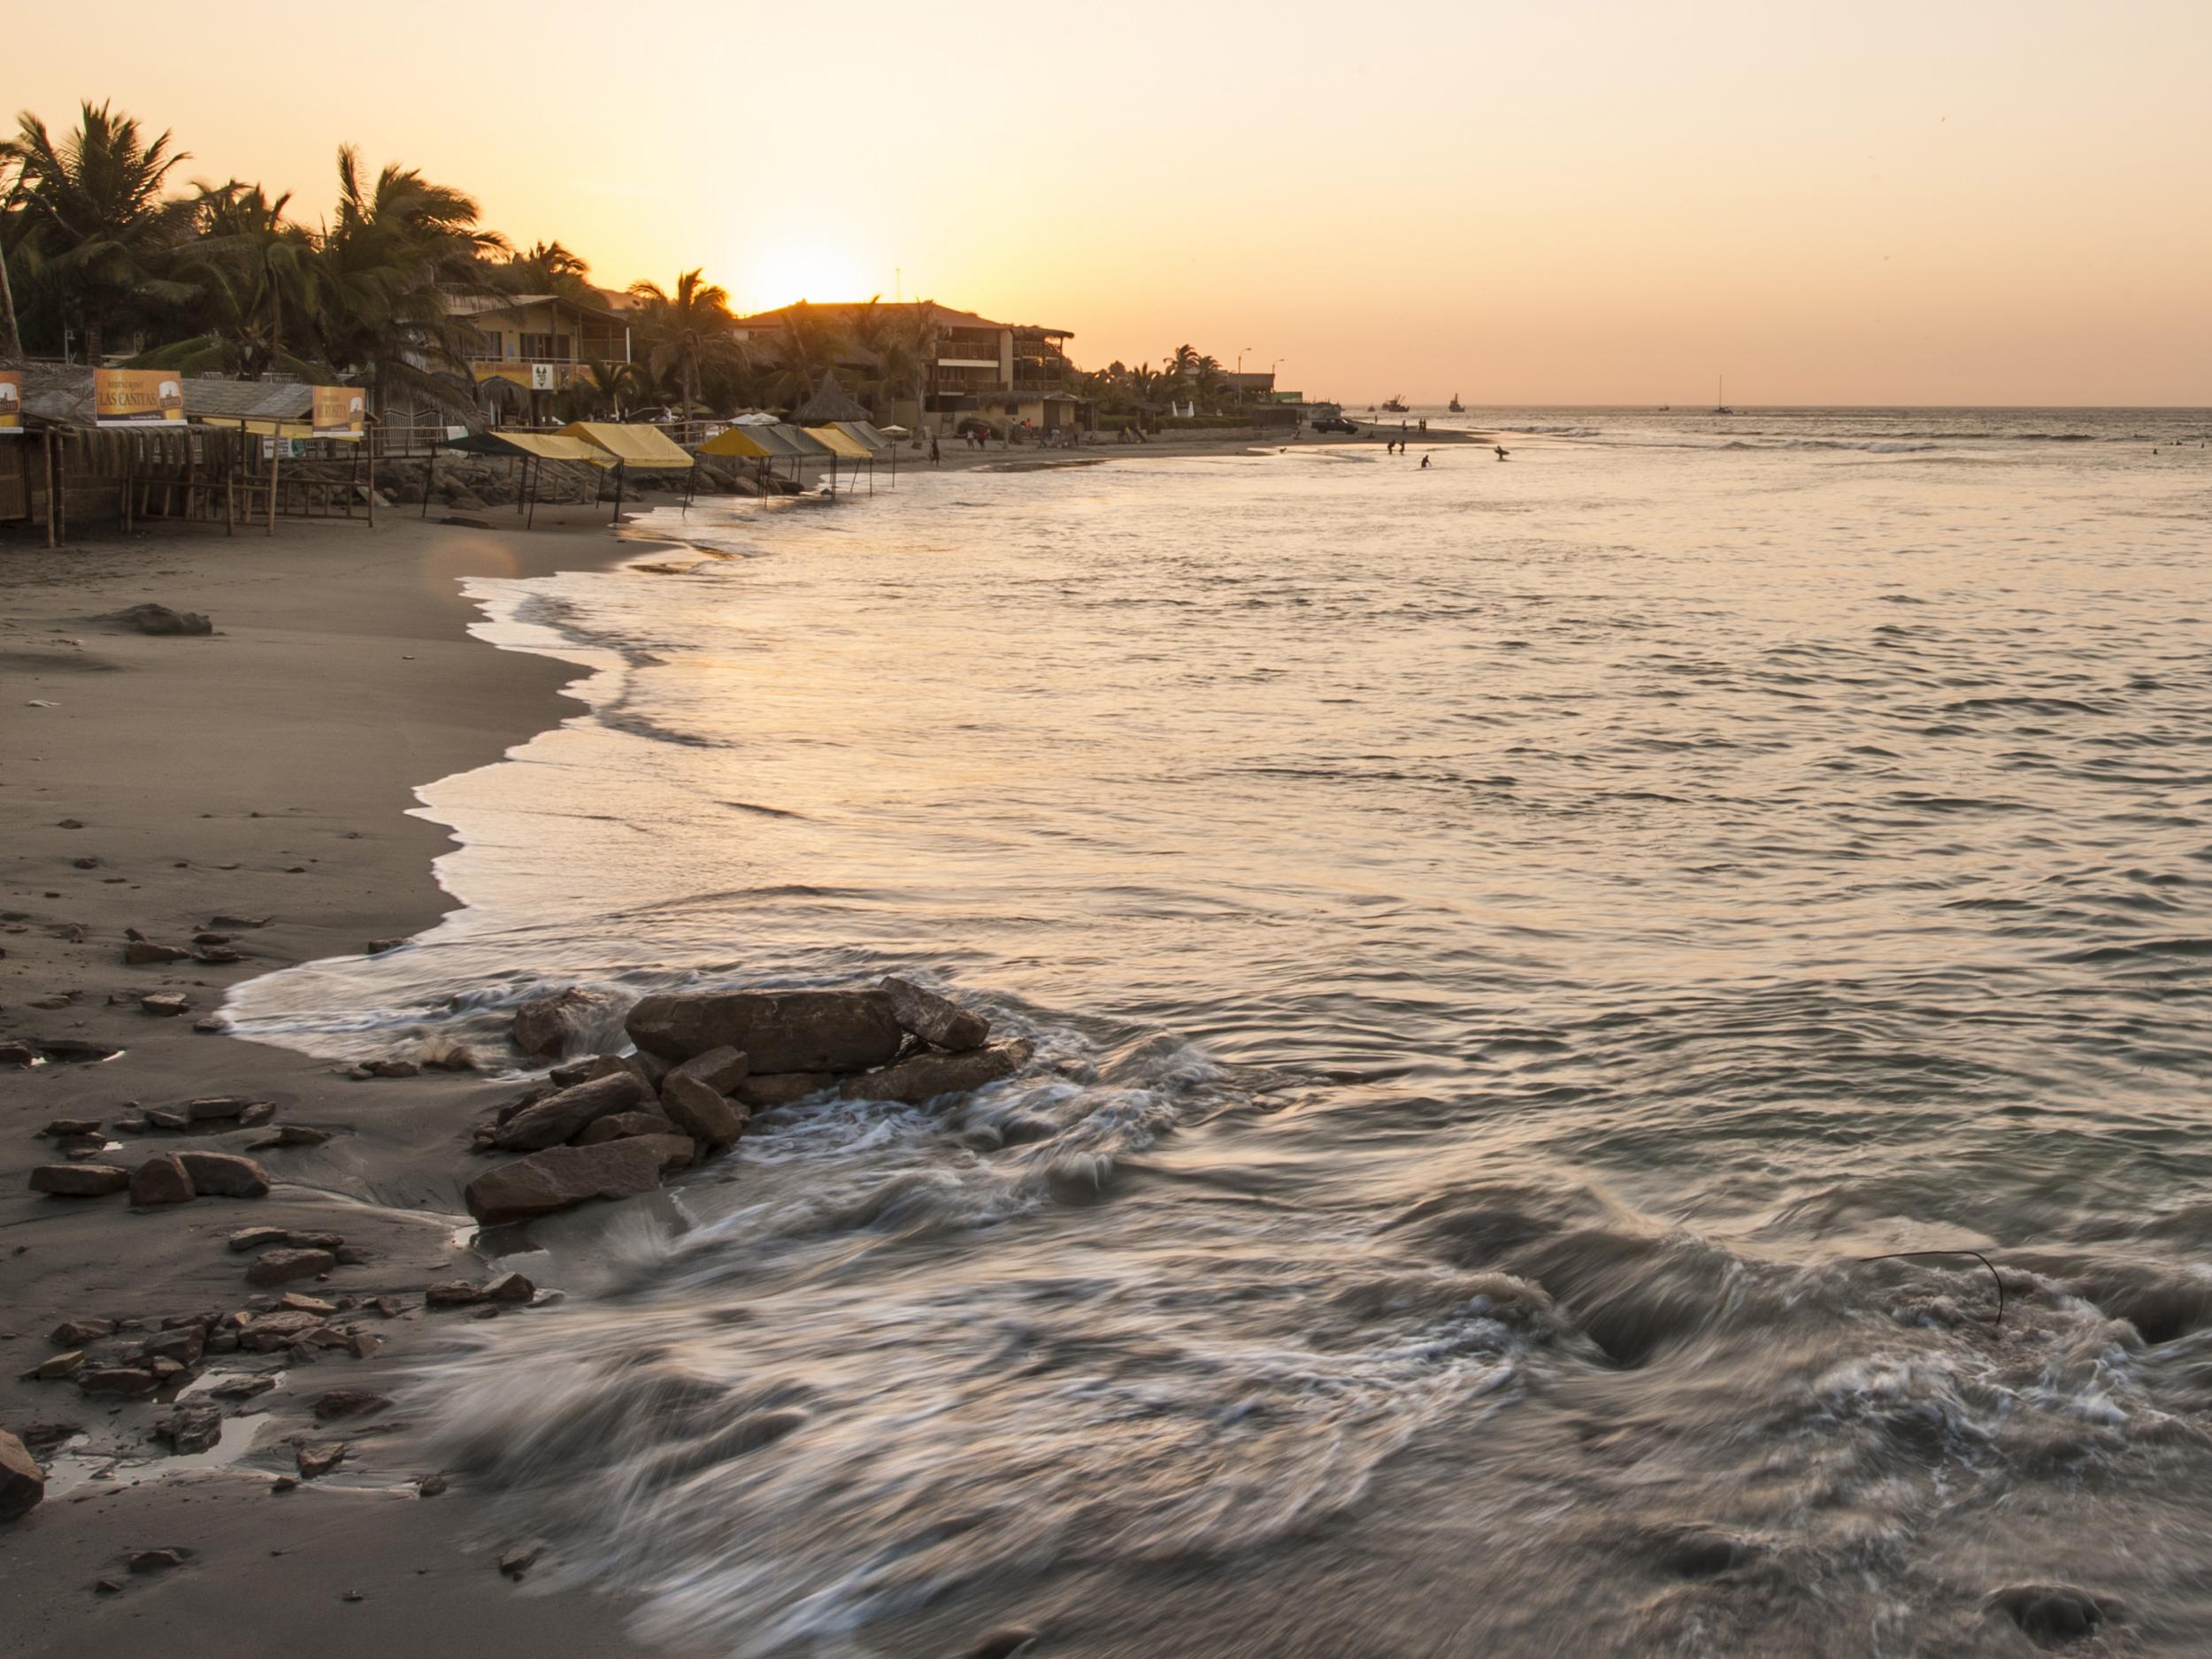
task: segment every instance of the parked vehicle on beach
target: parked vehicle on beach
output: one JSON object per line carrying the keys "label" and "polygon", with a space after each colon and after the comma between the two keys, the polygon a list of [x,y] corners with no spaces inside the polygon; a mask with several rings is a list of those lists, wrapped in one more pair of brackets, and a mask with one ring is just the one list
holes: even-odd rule
{"label": "parked vehicle on beach", "polygon": [[1343,414],[1340,406],[1331,403],[1311,405],[1309,411],[1309,424],[1314,432],[1353,434],[1358,430],[1355,423]]}

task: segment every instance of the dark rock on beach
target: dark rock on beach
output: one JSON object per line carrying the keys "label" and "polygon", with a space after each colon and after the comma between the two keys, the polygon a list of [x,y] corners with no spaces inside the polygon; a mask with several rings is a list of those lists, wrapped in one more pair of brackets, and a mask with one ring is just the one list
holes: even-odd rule
{"label": "dark rock on beach", "polygon": [[2120,1602],[2071,1585],[2055,1583],[2033,1583],[2008,1586],[1991,1594],[1985,1606],[2008,1617],[2039,1647],[2050,1647],[2085,1640],[2098,1633],[2103,1625],[2125,1622],[2125,1609]]}
{"label": "dark rock on beach", "polygon": [[640,1079],[627,1070],[618,1070],[558,1092],[519,1110],[498,1125],[491,1140],[494,1146],[503,1150],[534,1151],[554,1147],[568,1141],[598,1118],[628,1110],[650,1098]]}
{"label": "dark rock on beach", "polygon": [[990,1025],[984,1018],[934,993],[897,977],[885,977],[879,985],[891,1002],[895,1017],[902,1028],[939,1048],[956,1053],[981,1048],[988,1040]]}
{"label": "dark rock on beach", "polygon": [[165,1154],[141,1164],[131,1174],[128,1190],[132,1205],[142,1207],[184,1202],[195,1198],[193,1179],[177,1154]]}
{"label": "dark rock on beach", "polygon": [[153,1394],[157,1385],[157,1379],[150,1369],[130,1366],[102,1366],[80,1370],[76,1375],[77,1385],[84,1394],[137,1398],[143,1398]]}
{"label": "dark rock on beach", "polygon": [[611,1025],[614,1002],[606,994],[579,986],[528,998],[516,1008],[511,1031],[516,1045],[527,1054],[557,1058],[579,1049],[587,1049],[598,1033]]}
{"label": "dark rock on beach", "polygon": [[124,961],[127,965],[150,965],[188,960],[192,953],[187,949],[141,938],[128,941],[125,946]]}
{"label": "dark rock on beach", "polygon": [[105,1195],[126,1190],[132,1184],[129,1171],[113,1166],[90,1164],[40,1165],[30,1172],[29,1186],[32,1191],[63,1196],[92,1197]]}
{"label": "dark rock on beach", "polygon": [[156,603],[142,603],[96,619],[119,624],[146,634],[160,636],[208,635],[213,633],[211,618],[204,614],[176,611]]}
{"label": "dark rock on beach", "polygon": [[592,1122],[575,1139],[576,1145],[589,1146],[642,1135],[672,1135],[683,1133],[674,1122],[658,1111],[633,1110],[611,1114]]}
{"label": "dark rock on beach", "polygon": [[180,1402],[165,1417],[155,1423],[155,1432],[178,1455],[204,1452],[213,1448],[220,1439],[223,1417],[221,1409],[211,1402]]}
{"label": "dark rock on beach", "polygon": [[669,1068],[658,1081],[664,1092],[671,1081],[679,1078],[696,1080],[725,1096],[731,1094],[749,1072],[749,1056],[742,1051],[725,1046],[709,1051]]}
{"label": "dark rock on beach", "polygon": [[480,1222],[494,1225],[554,1213],[595,1199],[619,1199],[656,1189],[672,1137],[643,1136],[587,1147],[554,1146],[489,1170],[468,1183],[464,1194],[470,1211]]}
{"label": "dark rock on beach", "polygon": [[894,1101],[917,1105],[945,1094],[970,1092],[1015,1074],[1031,1056],[1031,1044],[1015,1041],[967,1053],[923,1052],[878,1071],[847,1079],[841,1085],[840,1094],[845,1099]]}
{"label": "dark rock on beach", "polygon": [[736,1088],[733,1098],[750,1110],[762,1110],[789,1105],[809,1095],[838,1087],[842,1079],[835,1073],[803,1072],[755,1073],[747,1077]]}
{"label": "dark rock on beach", "polygon": [[19,1439],[11,1432],[0,1432],[0,1523],[11,1522],[29,1512],[43,1497],[45,1472]]}
{"label": "dark rock on beach", "polygon": [[896,1056],[903,1036],[888,995],[879,990],[778,992],[695,992],[658,994],[643,998],[631,1011],[625,1025],[638,1048],[678,1063],[726,1047],[748,1055],[749,1068],[766,1072],[812,1071],[852,1072],[883,1064]]}
{"label": "dark rock on beach", "polygon": [[173,1155],[182,1165],[196,1194],[255,1199],[265,1195],[271,1187],[267,1172],[257,1162],[239,1155],[209,1151],[188,1150]]}
{"label": "dark rock on beach", "polygon": [[333,1252],[318,1248],[279,1248],[265,1250],[245,1271],[248,1283],[270,1286],[329,1272],[338,1264]]}
{"label": "dark rock on beach", "polygon": [[743,1133],[749,1113],[746,1109],[734,1105],[713,1087],[679,1067],[666,1078],[660,1099],[664,1111],[685,1133],[717,1152],[734,1145]]}

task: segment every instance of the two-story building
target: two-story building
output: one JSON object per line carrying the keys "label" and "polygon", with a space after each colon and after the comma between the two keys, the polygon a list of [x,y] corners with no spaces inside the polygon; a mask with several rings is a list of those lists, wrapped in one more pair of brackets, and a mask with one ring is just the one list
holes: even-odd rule
{"label": "two-story building", "polygon": [[620,365],[631,362],[632,339],[626,310],[614,296],[601,296],[596,303],[549,294],[511,296],[448,293],[443,296],[448,315],[466,319],[473,335],[469,364],[473,380],[489,395],[511,387],[525,393],[553,393],[586,373],[592,364]]}
{"label": "two-story building", "polygon": [[919,429],[951,432],[964,414],[993,422],[1028,419],[1038,431],[1090,427],[1092,406],[1076,394],[1074,372],[1064,351],[1072,332],[1063,328],[1004,323],[931,302],[804,303],[738,319],[733,333],[757,365],[780,363],[795,319],[802,314],[810,326],[827,330],[839,371],[858,384],[879,381],[879,356],[857,336],[856,327],[871,310],[890,335],[910,339],[926,332],[927,342],[921,408],[902,388],[883,387],[881,416]]}

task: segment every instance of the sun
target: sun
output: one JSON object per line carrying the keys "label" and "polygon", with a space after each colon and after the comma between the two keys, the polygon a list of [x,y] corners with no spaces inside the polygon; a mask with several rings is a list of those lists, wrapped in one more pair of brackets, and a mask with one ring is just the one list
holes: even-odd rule
{"label": "sun", "polygon": [[744,311],[772,309],[803,299],[819,303],[865,299],[882,284],[870,282],[857,259],[843,248],[823,242],[795,241],[754,250],[742,262],[744,268],[735,299]]}

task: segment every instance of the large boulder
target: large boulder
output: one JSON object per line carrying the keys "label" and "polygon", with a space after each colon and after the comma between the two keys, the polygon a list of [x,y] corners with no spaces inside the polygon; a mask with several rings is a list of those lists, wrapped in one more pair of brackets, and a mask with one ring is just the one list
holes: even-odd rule
{"label": "large boulder", "polygon": [[80,1197],[101,1196],[127,1189],[131,1179],[129,1171],[115,1166],[88,1164],[41,1165],[33,1169],[29,1178],[30,1190],[50,1194]]}
{"label": "large boulder", "polygon": [[18,1437],[6,1432],[0,1432],[0,1523],[12,1521],[29,1512],[43,1497],[45,1472]]}
{"label": "large boulder", "polygon": [[983,1017],[934,993],[897,977],[884,977],[879,985],[892,1002],[894,1015],[902,1028],[939,1048],[953,1052],[968,1052],[982,1048],[989,1039],[989,1023]]}
{"label": "large boulder", "polygon": [[741,1051],[725,1046],[688,1059],[665,1071],[659,1086],[664,1088],[669,1079],[678,1076],[693,1079],[726,1095],[730,1094],[749,1072],[749,1056]]}
{"label": "large boulder", "polygon": [[743,1133],[750,1112],[734,1105],[713,1087],[680,1068],[666,1077],[661,1096],[662,1110],[684,1133],[718,1152],[735,1144]]}
{"label": "large boulder", "polygon": [[502,1150],[534,1151],[556,1147],[570,1140],[598,1118],[650,1102],[650,1096],[637,1074],[623,1069],[557,1092],[518,1111],[496,1127],[492,1144]]}
{"label": "large boulder", "polygon": [[643,1135],[673,1135],[681,1133],[674,1122],[658,1111],[634,1110],[611,1114],[595,1120],[576,1137],[575,1144],[588,1146]]}
{"label": "large boulder", "polygon": [[266,1171],[254,1160],[239,1155],[211,1151],[184,1150],[174,1155],[182,1164],[196,1194],[250,1198],[265,1196],[271,1186]]}
{"label": "large boulder", "polygon": [[810,1095],[838,1087],[841,1079],[836,1073],[803,1072],[754,1073],[743,1079],[733,1093],[738,1102],[751,1110],[764,1110],[788,1105]]}
{"label": "large boulder", "polygon": [[587,1147],[556,1146],[498,1166],[473,1179],[465,1189],[465,1200],[472,1215],[488,1225],[522,1220],[557,1212],[595,1199],[615,1200],[653,1190],[658,1186],[670,1141],[680,1142],[687,1158],[690,1143],[681,1137],[641,1136]]}
{"label": "large boulder", "polygon": [[142,1207],[188,1202],[196,1196],[193,1179],[177,1154],[164,1154],[140,1164],[131,1174],[128,1189],[131,1204]]}
{"label": "large boulder", "polygon": [[1012,1042],[961,1054],[923,1053],[878,1071],[844,1080],[839,1091],[845,1099],[892,1101],[918,1105],[942,1095],[972,1091],[1015,1074],[1032,1055],[1032,1046],[1026,1042]]}
{"label": "large boulder", "polygon": [[511,1030],[515,1044],[529,1055],[557,1058],[576,1050],[588,1051],[599,1036],[611,1025],[615,1003],[607,994],[582,987],[571,987],[562,990],[532,996],[517,1006]]}
{"label": "large boulder", "polygon": [[895,1056],[904,1038],[888,995],[879,990],[779,992],[688,992],[650,995],[633,1008],[625,1025],[638,1048],[679,1062],[726,1047],[746,1054],[750,1070],[766,1072],[814,1071],[854,1072],[883,1064]]}

